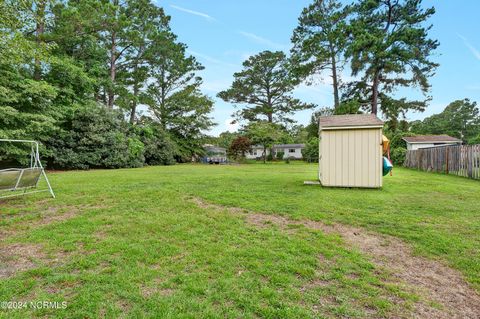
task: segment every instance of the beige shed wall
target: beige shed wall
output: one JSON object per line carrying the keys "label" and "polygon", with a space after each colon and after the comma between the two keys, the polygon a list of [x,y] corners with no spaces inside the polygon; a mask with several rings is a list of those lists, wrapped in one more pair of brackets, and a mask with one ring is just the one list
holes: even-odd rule
{"label": "beige shed wall", "polygon": [[345,129],[323,130],[320,133],[319,158],[319,179],[324,186],[355,187],[366,187],[373,188],[382,187],[382,168],[383,164],[382,160],[382,130],[378,128],[364,128],[360,129]]}

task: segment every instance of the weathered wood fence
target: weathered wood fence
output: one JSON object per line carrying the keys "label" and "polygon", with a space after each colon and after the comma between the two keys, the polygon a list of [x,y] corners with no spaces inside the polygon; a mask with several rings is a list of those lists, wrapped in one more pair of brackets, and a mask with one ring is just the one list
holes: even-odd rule
{"label": "weathered wood fence", "polygon": [[476,179],[480,179],[480,145],[469,145],[467,146],[460,145],[456,146],[449,146],[426,148],[415,150],[411,150],[407,151],[406,158],[404,165],[406,167],[427,171],[451,174]]}

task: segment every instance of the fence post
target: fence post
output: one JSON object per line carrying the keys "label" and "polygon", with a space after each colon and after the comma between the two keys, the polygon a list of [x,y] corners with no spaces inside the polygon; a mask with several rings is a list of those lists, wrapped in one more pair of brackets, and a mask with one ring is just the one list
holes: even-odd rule
{"label": "fence post", "polygon": [[449,174],[449,147],[447,147],[449,146],[445,147],[446,157],[445,155],[446,166],[445,164],[446,168],[446,174]]}

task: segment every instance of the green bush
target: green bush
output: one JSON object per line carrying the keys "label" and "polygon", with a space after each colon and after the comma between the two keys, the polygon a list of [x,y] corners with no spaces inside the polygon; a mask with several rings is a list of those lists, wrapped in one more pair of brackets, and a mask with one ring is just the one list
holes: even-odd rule
{"label": "green bush", "polygon": [[273,161],[273,156],[270,152],[266,157],[266,160],[269,161]]}
{"label": "green bush", "polygon": [[398,148],[391,149],[390,155],[392,163],[395,165],[403,165],[403,163],[404,163],[407,151],[407,149],[403,147],[396,147]]}
{"label": "green bush", "polygon": [[72,113],[66,116],[53,136],[47,143],[53,154],[50,161],[55,167],[69,169],[109,168],[140,167],[144,164],[143,150],[145,145],[134,135],[130,137],[129,126],[124,120],[121,112],[109,110],[94,104],[90,104],[76,107]]}
{"label": "green bush", "polygon": [[305,146],[305,147],[302,151],[302,155],[305,161],[310,162],[318,162],[319,154],[319,139],[316,137],[312,137],[314,138],[309,139]]}
{"label": "green bush", "polygon": [[175,164],[175,156],[177,152],[176,144],[172,141],[169,135],[157,124],[152,122],[138,127],[137,131],[140,136],[140,139],[144,146],[144,153],[145,163],[149,165],[171,165]]}
{"label": "green bush", "polygon": [[284,152],[277,152],[276,155],[276,159],[278,160],[282,160],[284,156]]}

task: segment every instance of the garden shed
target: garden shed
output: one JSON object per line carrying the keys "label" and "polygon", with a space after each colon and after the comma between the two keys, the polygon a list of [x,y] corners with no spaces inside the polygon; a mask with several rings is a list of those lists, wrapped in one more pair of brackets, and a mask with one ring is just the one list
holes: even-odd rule
{"label": "garden shed", "polygon": [[382,171],[383,167],[382,144],[382,138],[383,122],[373,114],[356,114],[352,115],[339,115],[320,117],[319,122],[319,180],[323,186],[342,187],[355,187],[378,188],[382,187]]}

